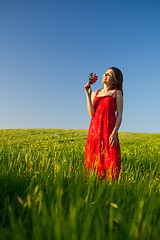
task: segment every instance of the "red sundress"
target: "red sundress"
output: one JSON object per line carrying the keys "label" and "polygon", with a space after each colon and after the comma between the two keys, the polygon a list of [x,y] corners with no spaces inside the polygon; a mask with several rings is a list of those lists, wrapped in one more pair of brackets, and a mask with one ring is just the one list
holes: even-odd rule
{"label": "red sundress", "polygon": [[[111,96],[103,96],[97,97],[97,95],[100,90],[98,90],[95,97],[93,104],[95,111],[94,115],[92,116],[89,128],[88,135],[85,148],[85,167],[88,171],[88,174],[93,170],[97,172],[97,175],[103,178],[108,180],[115,177],[118,179],[121,167],[121,160],[120,147],[118,137],[118,132],[117,135],[117,145],[113,148],[109,143],[109,137],[113,130],[115,126],[116,120],[116,93],[116,89]],[[113,96],[115,92],[115,97]]]}

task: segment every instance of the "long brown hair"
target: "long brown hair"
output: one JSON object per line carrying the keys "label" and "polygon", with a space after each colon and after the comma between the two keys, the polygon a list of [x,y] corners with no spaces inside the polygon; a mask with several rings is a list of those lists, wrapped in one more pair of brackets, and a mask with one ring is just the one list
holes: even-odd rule
{"label": "long brown hair", "polygon": [[108,69],[114,70],[113,71],[113,76],[115,83],[112,88],[112,89],[116,89],[121,91],[123,96],[123,75],[120,69],[119,69],[115,67],[109,67]]}

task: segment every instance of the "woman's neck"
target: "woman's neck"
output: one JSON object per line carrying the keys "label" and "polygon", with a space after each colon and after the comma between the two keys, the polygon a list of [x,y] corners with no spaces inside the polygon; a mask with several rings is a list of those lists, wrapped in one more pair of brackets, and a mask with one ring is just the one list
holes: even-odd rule
{"label": "woman's neck", "polygon": [[108,92],[108,91],[112,90],[112,86],[108,86],[104,85],[103,90],[104,92]]}

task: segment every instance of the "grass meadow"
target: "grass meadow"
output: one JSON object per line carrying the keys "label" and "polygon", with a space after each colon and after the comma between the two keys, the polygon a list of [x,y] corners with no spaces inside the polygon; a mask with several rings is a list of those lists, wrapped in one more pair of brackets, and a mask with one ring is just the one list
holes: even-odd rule
{"label": "grass meadow", "polygon": [[149,239],[160,240],[160,134],[130,133],[119,133],[122,160],[121,165],[122,169],[118,183],[110,181],[99,181],[94,174],[89,177],[89,179],[85,179],[84,168],[84,153],[88,130],[64,129],[27,129],[5,130],[0,130],[0,240],[17,240],[47,240],[51,239],[62,240],[97,240],[110,239],[119,240],[123,239],[132,240],[136,239],[145,240]]}

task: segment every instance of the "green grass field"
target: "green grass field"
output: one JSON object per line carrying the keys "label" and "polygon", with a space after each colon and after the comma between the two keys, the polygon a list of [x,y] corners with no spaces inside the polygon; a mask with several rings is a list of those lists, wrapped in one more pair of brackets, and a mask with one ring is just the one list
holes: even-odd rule
{"label": "green grass field", "polygon": [[133,239],[148,240],[146,239],[160,240],[160,134],[130,133],[119,133],[122,161],[121,165],[122,169],[118,183],[103,181],[99,181],[93,174],[89,179],[85,179],[84,170],[84,158],[85,144],[87,137],[88,130],[54,129],[24,129],[22,130],[0,130],[0,239],[15,240],[35,239],[40,240],[57,239],[72,240],[92,240],[115,239],[119,240],[124,239],[128,240]]}

